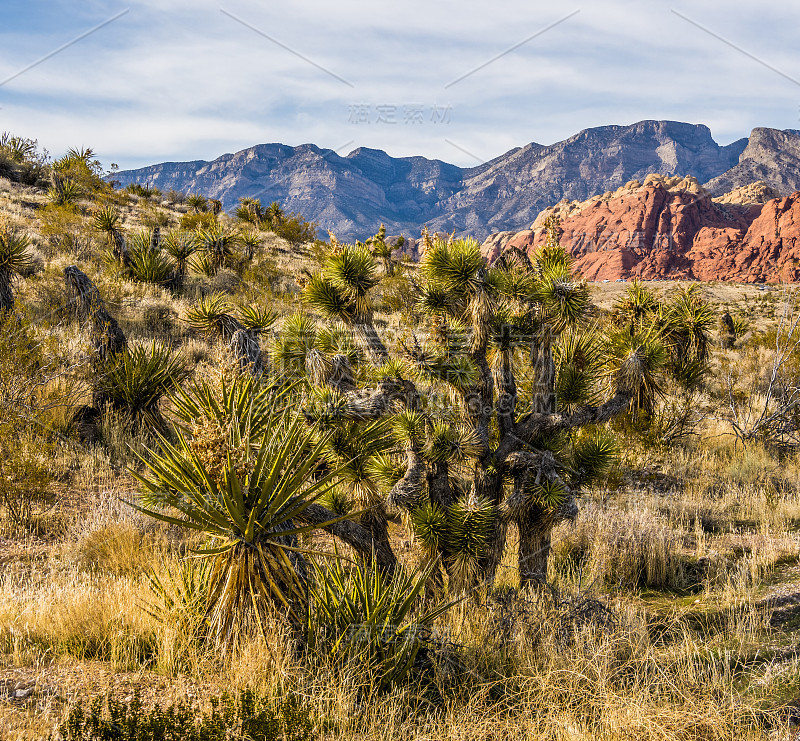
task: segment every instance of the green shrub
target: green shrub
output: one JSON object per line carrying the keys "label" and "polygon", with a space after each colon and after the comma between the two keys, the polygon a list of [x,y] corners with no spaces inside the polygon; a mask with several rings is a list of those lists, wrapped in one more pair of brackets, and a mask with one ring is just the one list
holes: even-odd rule
{"label": "green shrub", "polygon": [[412,669],[420,651],[425,646],[434,620],[455,603],[440,604],[421,613],[415,612],[418,600],[437,562],[426,568],[407,573],[399,571],[391,578],[361,562],[348,567],[342,559],[336,559],[324,566],[314,563],[315,577],[308,586],[313,605],[308,614],[307,644],[313,650],[318,650],[343,663],[358,665],[376,670],[383,686],[402,680]]}
{"label": "green shrub", "polygon": [[154,428],[162,427],[163,422],[158,406],[160,399],[174,389],[191,374],[182,357],[174,355],[169,348],[154,341],[149,347],[139,346],[120,352],[110,360],[96,379],[96,393],[113,407],[128,414],[136,427],[143,425]]}
{"label": "green shrub", "polygon": [[138,697],[129,702],[121,702],[110,697],[94,699],[85,711],[80,704],[73,705],[52,739],[59,738],[65,741],[279,741],[306,741],[314,736],[309,711],[300,699],[292,695],[272,701],[263,700],[250,691],[244,689],[237,699],[227,695],[211,700],[211,711],[201,712],[182,701],[164,707],[157,705],[145,710]]}

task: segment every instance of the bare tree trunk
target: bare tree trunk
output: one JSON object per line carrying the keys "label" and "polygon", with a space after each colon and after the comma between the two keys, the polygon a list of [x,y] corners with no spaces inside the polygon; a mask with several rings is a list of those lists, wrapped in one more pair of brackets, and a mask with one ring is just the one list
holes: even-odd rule
{"label": "bare tree trunk", "polygon": [[11,284],[11,274],[6,270],[0,268],[0,312],[11,311],[14,306],[14,296]]}
{"label": "bare tree trunk", "polygon": [[362,341],[366,348],[371,361],[375,365],[380,366],[389,360],[388,350],[378,334],[374,326],[371,321],[355,322],[352,327]]}
{"label": "bare tree trunk", "polygon": [[253,332],[245,329],[240,329],[235,332],[232,337],[230,343],[230,350],[238,361],[240,368],[243,372],[248,372],[255,376],[261,375],[264,370],[262,353],[257,335]]}
{"label": "bare tree trunk", "polygon": [[75,266],[69,266],[64,269],[65,282],[70,300],[78,319],[89,322],[91,339],[97,358],[101,361],[105,361],[127,348],[127,340],[124,333],[113,316],[107,311],[98,290],[87,276]]}
{"label": "bare tree trunk", "polygon": [[[361,524],[371,535],[371,549],[376,557],[376,562],[380,568],[390,574],[396,570],[396,558],[389,541],[388,528],[388,521],[383,503],[378,503],[367,510],[360,518]],[[381,558],[377,558],[379,553],[383,554]]]}
{"label": "bare tree trunk", "polygon": [[519,519],[519,541],[518,564],[520,584],[520,588],[533,584],[545,584],[547,576],[547,567],[551,543],[551,537],[554,521],[550,512],[537,506],[528,509]]}

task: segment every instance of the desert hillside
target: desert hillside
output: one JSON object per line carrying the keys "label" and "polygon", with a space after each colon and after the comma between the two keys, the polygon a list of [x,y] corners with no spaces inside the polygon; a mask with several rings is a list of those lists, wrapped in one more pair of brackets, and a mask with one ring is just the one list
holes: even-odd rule
{"label": "desert hillside", "polygon": [[[742,283],[776,279],[770,260],[786,270],[796,197],[776,197],[768,183],[711,198],[694,179],[652,177],[589,201],[563,202],[538,219],[527,243],[514,235],[486,259],[478,239],[414,232],[416,262],[380,228],[361,243],[321,235],[291,204],[250,198],[224,208],[216,192],[161,190],[141,182],[114,190],[91,149],[75,149],[51,161],[31,140],[0,138],[0,739],[171,741],[490,739],[776,740],[794,738],[800,723],[800,301],[792,288]],[[625,275],[692,276],[716,256],[735,281],[585,282],[579,273],[602,279],[601,261],[580,233],[610,231],[608,261],[614,271],[635,253],[618,229],[634,227],[686,235],[669,264],[643,254]],[[725,262],[727,237],[753,242],[762,233],[777,256]],[[704,154],[711,170],[729,153]]]}

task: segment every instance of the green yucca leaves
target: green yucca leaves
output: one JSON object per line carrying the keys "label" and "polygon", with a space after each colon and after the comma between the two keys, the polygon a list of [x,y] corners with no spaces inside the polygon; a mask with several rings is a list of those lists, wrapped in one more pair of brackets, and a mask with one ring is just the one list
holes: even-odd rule
{"label": "green yucca leaves", "polygon": [[12,278],[23,273],[31,266],[31,258],[28,249],[30,245],[30,239],[24,234],[4,225],[0,225],[0,312],[11,310],[14,305],[14,295],[12,287]]}
{"label": "green yucca leaves", "polygon": [[85,194],[83,190],[79,184],[70,178],[62,178],[57,186],[54,186],[49,189],[47,195],[51,202],[57,206],[71,206],[77,203]]}
{"label": "green yucca leaves", "polygon": [[426,458],[434,462],[455,461],[461,461],[466,458],[479,456],[483,450],[479,438],[474,430],[464,425],[455,425],[438,420],[435,420],[432,425],[424,452]]}
{"label": "green yucca leaves", "polygon": [[304,295],[307,301],[329,318],[338,319],[347,323],[354,321],[355,317],[354,307],[340,288],[320,274],[314,274],[304,289]]}
{"label": "green yucca leaves", "polygon": [[28,252],[30,240],[26,234],[7,227],[0,227],[0,270],[12,274],[19,274],[25,271],[30,265],[30,256]]}
{"label": "green yucca leaves", "polygon": [[472,493],[457,500],[448,510],[448,524],[446,540],[447,563],[451,578],[451,585],[457,592],[466,589],[472,581],[477,571],[478,563],[484,554],[495,519],[495,509],[489,502],[476,498]]}
{"label": "green yucca leaves", "polygon": [[[299,569],[297,535],[311,530],[312,526],[297,526],[297,519],[309,505],[327,493],[336,483],[338,473],[334,470],[313,477],[327,439],[313,440],[310,431],[292,410],[262,418],[257,438],[248,424],[250,408],[241,419],[237,410],[227,426],[220,427],[215,420],[194,419],[194,434],[190,437],[180,428],[174,429],[175,443],[161,437],[158,450],[149,451],[143,474],[131,472],[144,489],[143,503],[132,506],[156,519],[206,535],[209,544],[197,552],[212,559],[207,596],[207,613],[212,632],[221,645],[228,647],[251,626],[261,627],[266,608],[273,603],[286,612],[294,624],[300,626],[305,589]],[[201,409],[206,403],[202,397],[196,401]]]}
{"label": "green yucca leaves", "polygon": [[668,354],[657,332],[654,328],[632,334],[625,328],[610,333],[606,339],[605,348],[609,371],[616,387],[630,390],[633,394],[632,406],[636,410],[641,410],[651,413],[657,397],[663,394],[663,372],[668,361]]}
{"label": "green yucca leaves", "polygon": [[197,240],[199,248],[204,252],[213,270],[217,270],[227,264],[235,249],[241,242],[241,235],[237,232],[228,230],[219,224],[214,224],[197,232]]}
{"label": "green yucca leaves", "polygon": [[132,279],[139,282],[155,284],[165,284],[169,282],[175,269],[175,264],[170,258],[159,250],[151,250],[149,243],[146,247],[136,246],[128,251],[128,273]]}
{"label": "green yucca leaves", "polygon": [[348,324],[365,321],[371,316],[372,307],[367,293],[378,283],[377,262],[364,245],[341,245],[339,249],[326,255],[321,272],[313,275],[304,290],[304,294],[309,303],[330,318],[338,319]]}
{"label": "green yucca leaves", "polygon": [[577,483],[582,484],[592,482],[602,478],[619,459],[619,448],[614,437],[600,429],[591,434],[585,435],[575,442],[572,453],[571,468],[576,471]]}
{"label": "green yucca leaves", "polygon": [[207,296],[203,296],[187,310],[185,320],[189,327],[207,335],[219,334],[228,340],[236,330],[241,328],[239,323],[233,316],[234,308],[225,294],[221,292],[216,292]]}
{"label": "green yucca leaves", "polygon": [[411,515],[411,523],[416,537],[430,557],[435,556],[445,544],[448,536],[448,521],[447,512],[439,505],[431,501],[427,501],[414,509]]}
{"label": "green yucca leaves", "polygon": [[119,228],[121,216],[118,210],[114,206],[108,205],[99,208],[94,212],[92,222],[93,228],[101,232],[112,233]]}
{"label": "green yucca leaves", "polygon": [[530,496],[535,502],[548,509],[555,509],[563,503],[567,494],[566,490],[564,486],[555,481],[545,480],[539,484],[535,484],[531,487]]}
{"label": "green yucca leaves", "polygon": [[246,305],[238,307],[237,312],[241,321],[245,328],[259,332],[263,332],[269,329],[274,325],[278,318],[278,312],[265,306]]}
{"label": "green yucca leaves", "polygon": [[485,261],[480,252],[480,244],[471,237],[447,242],[437,238],[422,260],[420,268],[431,284],[441,291],[450,292],[459,297],[474,293],[482,284],[481,272],[485,267]]}
{"label": "green yucca leaves", "polygon": [[163,396],[172,392],[188,376],[190,372],[183,358],[173,353],[171,349],[154,341],[150,346],[136,346],[115,354],[95,380],[95,386],[100,396],[108,401],[112,406],[129,414],[136,425],[142,424],[157,429],[163,427],[163,420],[159,410],[159,401]]}
{"label": "green yucca leaves", "polygon": [[384,687],[404,679],[409,673],[421,648],[425,645],[426,634],[435,621],[455,603],[440,603],[421,612],[417,610],[418,602],[428,579],[437,566],[435,562],[426,568],[407,572],[400,570],[391,578],[361,562],[349,567],[341,558],[324,565],[314,564],[315,577],[310,583],[309,590],[315,609],[308,612],[307,643],[312,650],[322,651],[340,662],[377,671],[380,685]]}
{"label": "green yucca leaves", "polygon": [[198,247],[196,234],[186,231],[180,230],[167,233],[163,239],[162,246],[165,252],[175,259],[177,263],[184,264],[197,251]]}

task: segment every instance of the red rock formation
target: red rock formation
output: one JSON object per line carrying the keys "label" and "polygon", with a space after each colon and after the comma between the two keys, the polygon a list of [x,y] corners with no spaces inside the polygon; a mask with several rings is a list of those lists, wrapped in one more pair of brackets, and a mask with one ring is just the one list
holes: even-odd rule
{"label": "red rock formation", "polygon": [[574,257],[576,270],[588,280],[598,280],[636,277],[647,280],[660,279],[731,280],[743,282],[800,281],[800,191],[786,198],[775,198],[763,204],[727,202],[722,198],[714,200],[694,183],[687,180],[678,184],[649,176],[643,186],[636,181],[618,190],[582,203],[563,203],[542,213],[530,229],[511,235],[491,235],[483,245],[484,255],[491,260],[510,247],[518,247],[531,253],[545,242],[544,218],[555,210],[561,217],[561,242]]}

